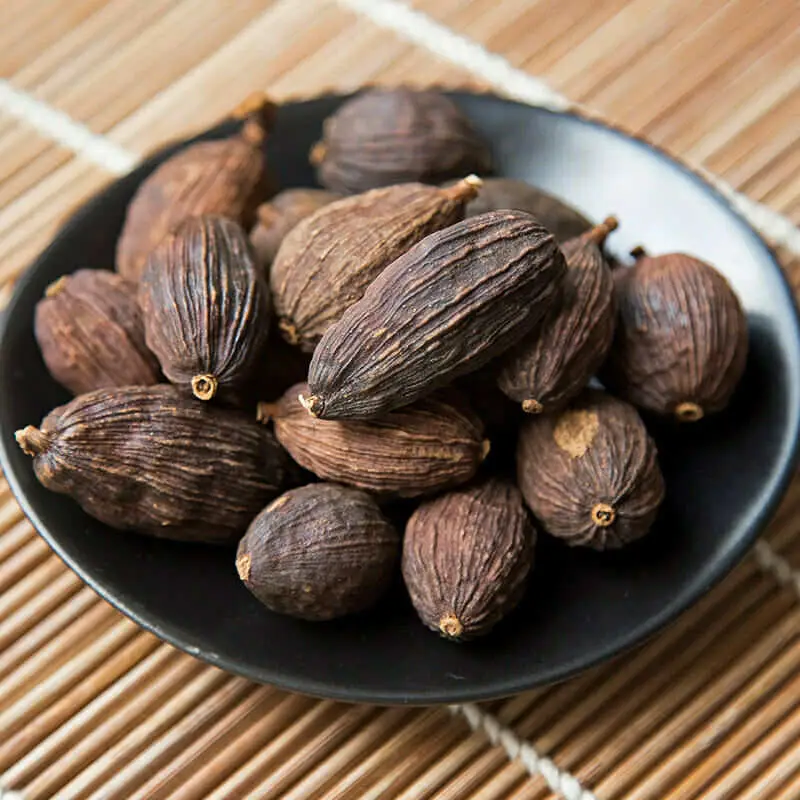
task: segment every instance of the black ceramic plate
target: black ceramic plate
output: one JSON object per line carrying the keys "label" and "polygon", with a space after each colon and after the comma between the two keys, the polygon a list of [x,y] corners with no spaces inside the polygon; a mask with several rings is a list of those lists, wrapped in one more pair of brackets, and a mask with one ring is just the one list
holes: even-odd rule
{"label": "black ceramic plate", "polygon": [[[371,615],[323,624],[303,623],[267,612],[239,585],[230,551],[156,541],[111,530],[86,516],[69,498],[47,492],[34,478],[30,460],[14,445],[13,430],[34,422],[68,397],[47,375],[32,335],[33,308],[47,284],[66,271],[84,267],[110,267],[125,207],[138,184],[174,146],[107,188],[80,210],[21,280],[3,321],[0,342],[0,441],[3,469],[26,514],[68,565],[121,611],[172,644],[227,670],[301,692],[356,701],[403,703],[455,702],[506,695],[566,677],[640,642],[694,602],[743,555],[781,497],[794,463],[800,411],[800,349],[797,316],[790,291],[769,249],[711,187],[653,147],[596,123],[487,96],[456,94],[455,99],[493,146],[498,173],[530,181],[566,199],[595,220],[614,212],[623,223],[610,242],[620,256],[639,243],[655,253],[681,249],[714,263],[727,275],[748,309],[752,351],[743,382],[729,411],[694,426],[656,430],[669,492],[657,526],[648,539],[618,554],[599,554],[569,549],[543,538],[526,600],[487,640],[458,646],[443,641],[419,624],[400,587]],[[282,107],[270,149],[283,186],[313,184],[306,153],[341,98],[329,97]],[[230,129],[223,126],[206,135],[218,136]]]}

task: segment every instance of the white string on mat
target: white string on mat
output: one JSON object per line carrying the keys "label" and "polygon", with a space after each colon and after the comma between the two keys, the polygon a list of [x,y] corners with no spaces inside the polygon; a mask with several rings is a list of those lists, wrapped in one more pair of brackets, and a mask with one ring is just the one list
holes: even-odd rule
{"label": "white string on mat", "polygon": [[492,744],[502,747],[511,762],[519,761],[531,776],[541,776],[551,790],[567,800],[599,800],[595,794],[581,785],[577,778],[559,768],[552,760],[539,754],[533,745],[517,736],[511,728],[505,726],[494,716],[481,710],[477,705],[469,703],[449,706],[452,715],[463,717],[473,731],[482,731]]}
{"label": "white string on mat", "polygon": [[[513,66],[507,59],[488,50],[478,43],[456,32],[422,12],[410,7],[400,0],[336,0],[340,5],[364,16],[377,25],[393,31],[403,38],[426,49],[435,55],[471,73],[503,95],[530,104],[558,111],[569,110],[581,111],[586,109],[553,89],[547,82]],[[800,256],[800,229],[789,219],[778,212],[741,194],[721,178],[696,165],[688,164],[689,168],[701,175],[717,189],[751,225],[772,242],[783,247],[795,255]]]}
{"label": "white string on mat", "polygon": [[753,549],[753,555],[759,567],[766,573],[770,574],[782,586],[793,589],[800,601],[800,570],[794,569],[788,560],[778,553],[763,537],[755,545]]}
{"label": "white string on mat", "polygon": [[14,87],[7,81],[0,78],[0,108],[8,114],[29,125],[37,131],[77,154],[96,164],[112,174],[122,175],[134,168],[140,159],[137,155],[119,146],[104,136],[94,133],[86,126],[75,120],[67,114],[25,92]]}

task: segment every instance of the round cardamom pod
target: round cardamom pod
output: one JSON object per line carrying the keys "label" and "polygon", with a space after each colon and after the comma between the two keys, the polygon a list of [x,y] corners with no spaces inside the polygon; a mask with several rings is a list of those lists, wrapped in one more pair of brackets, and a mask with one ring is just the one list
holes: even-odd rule
{"label": "round cardamom pod", "polygon": [[448,639],[459,640],[485,635],[496,623],[516,606],[524,592],[526,580],[533,563],[533,549],[536,536],[518,490],[511,484],[494,479],[473,487],[454,491],[424,503],[414,512],[407,523],[403,545],[402,571],[413,605],[425,625]]}
{"label": "round cardamom pod", "polygon": [[747,320],[739,299],[724,276],[707,263],[688,255],[676,253],[654,257],[640,255],[634,267],[616,271],[616,294],[619,316],[617,331],[602,378],[616,393],[643,409],[684,422],[692,422],[726,407],[744,371],[748,348]]}
{"label": "round cardamom pod", "polygon": [[483,424],[456,393],[434,395],[370,421],[328,421],[312,418],[298,400],[299,395],[308,395],[308,384],[298,384],[288,390],[277,404],[260,404],[260,415],[274,421],[276,437],[296,462],[322,479],[354,486],[384,497],[415,497],[446,489],[467,481],[474,476],[489,450],[489,441],[483,437]]}
{"label": "round cardamom pod", "polygon": [[331,203],[300,222],[285,238],[270,271],[271,289],[280,326],[286,339],[311,353],[323,334],[355,302],[361,298],[369,285],[387,265],[427,235],[463,219],[464,204],[477,194],[481,180],[471,175],[449,189],[412,183],[377,189]]}
{"label": "round cardamom pod", "polygon": [[602,392],[590,389],[568,409],[555,414],[528,418],[519,433],[517,457],[517,481],[525,500],[545,531],[573,546],[585,546],[598,550],[615,549],[644,536],[650,529],[664,496],[664,481],[658,464],[656,447],[635,409],[626,403]]}
{"label": "round cardamom pod", "polygon": [[490,171],[491,157],[487,144],[477,135],[469,121],[452,100],[437,91],[417,91],[406,88],[370,89],[345,102],[324,124],[324,137],[313,149],[310,157],[322,186],[343,194],[354,194],[378,187],[407,182],[439,183],[449,178]]}
{"label": "round cardamom pod", "polygon": [[296,188],[282,191],[269,201],[258,207],[256,223],[250,234],[250,241],[256,254],[258,262],[266,271],[274,260],[284,238],[299,222],[329,203],[341,199],[341,195],[320,189],[304,188]]}
{"label": "round cardamom pod", "polygon": [[367,419],[408,404],[468,372],[476,370],[523,338],[540,320],[558,297],[566,266],[553,236],[528,213],[511,210],[492,212],[465,220],[426,237],[387,267],[369,287],[362,298],[325,332],[311,360],[308,383],[312,394],[301,399],[311,414],[323,419]]}
{"label": "round cardamom pod", "polygon": [[317,483],[288,491],[275,500],[254,519],[238,547],[236,566],[240,578],[252,594],[271,610],[307,620],[322,621],[361,611],[373,605],[391,584],[400,549],[398,534],[383,516],[375,501],[365,492],[333,484]]}
{"label": "round cardamom pod", "polygon": [[603,363],[613,340],[616,318],[613,277],[600,249],[607,235],[617,227],[617,219],[609,218],[601,225],[561,246],[568,266],[562,286],[562,298],[538,327],[501,359],[502,366],[498,376],[498,385],[507,396],[520,403],[524,412],[535,414],[556,410],[564,406],[581,392]]}
{"label": "round cardamom pod", "polygon": [[240,403],[252,387],[257,367],[263,355],[269,330],[269,299],[267,287],[255,265],[246,234],[236,222],[220,217],[204,216],[188,220],[156,249],[139,284],[139,301],[143,313],[147,344],[158,358],[164,373],[171,382],[186,387],[200,400],[210,400],[217,397],[227,402]]}
{"label": "round cardamom pod", "polygon": [[62,277],[48,287],[43,298],[36,306],[34,332],[44,360],[52,376],[75,395],[105,387],[154,384],[159,381],[160,371],[157,359],[146,346],[142,316],[136,297],[137,285],[110,271],[84,269]]}
{"label": "round cardamom pod", "polygon": [[493,210],[512,209],[525,211],[536,217],[547,229],[551,231],[560,243],[579,236],[592,228],[593,224],[582,214],[558,198],[524,181],[510,178],[490,177],[484,179],[480,194],[468,203],[466,210],[466,217],[476,216]]}
{"label": "round cardamom pod", "polygon": [[207,214],[224,216],[236,221],[249,230],[255,220],[256,207],[269,195],[272,183],[264,153],[263,144],[274,118],[276,106],[260,95],[241,111],[244,122],[240,131],[225,139],[199,142],[187,147],[165,161],[142,182],[127,209],[125,222],[117,245],[116,264],[119,273],[132,280],[139,280],[150,254],[161,241],[187,219]]}
{"label": "round cardamom pod", "polygon": [[47,415],[39,428],[30,425],[15,434],[20,447],[33,458],[36,476],[47,489],[72,496],[88,514],[113,527],[170,539],[222,543],[240,537],[255,514],[281,490],[285,474],[285,456],[270,434],[245,414],[200,403],[170,385],[101,389],[78,397]]}

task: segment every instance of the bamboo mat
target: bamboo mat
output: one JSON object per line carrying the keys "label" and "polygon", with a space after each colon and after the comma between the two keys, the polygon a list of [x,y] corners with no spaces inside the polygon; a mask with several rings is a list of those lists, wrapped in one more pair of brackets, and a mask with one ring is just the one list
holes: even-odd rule
{"label": "bamboo mat", "polygon": [[[0,479],[0,798],[371,798],[635,800],[679,799],[799,800],[800,777],[800,482],[796,481],[774,522],[751,556],[676,624],[637,651],[565,683],[489,704],[448,709],[376,708],[309,699],[232,677],[172,649],[119,615],[78,581],[35,534]],[[800,5],[794,0],[670,0],[416,0],[408,4],[384,0],[107,0],[0,0],[0,299],[74,206],[159,143],[215,122],[252,89],[265,89],[280,99],[355,88],[367,82],[488,88],[501,82],[514,95],[561,103],[564,97],[718,175],[734,188],[780,215],[753,209],[777,237],[800,220]],[[800,289],[800,256],[779,248],[787,275]]]}

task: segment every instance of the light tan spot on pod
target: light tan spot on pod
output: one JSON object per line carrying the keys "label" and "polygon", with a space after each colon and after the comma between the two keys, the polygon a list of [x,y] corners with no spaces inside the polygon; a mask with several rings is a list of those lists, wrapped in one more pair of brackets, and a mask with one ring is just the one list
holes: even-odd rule
{"label": "light tan spot on pod", "polygon": [[282,495],[282,496],[273,501],[267,508],[267,512],[271,512],[275,511],[279,509],[289,502],[290,497],[286,495]]}
{"label": "light tan spot on pod", "polygon": [[238,575],[243,582],[247,582],[249,579],[252,562],[251,555],[247,553],[238,556],[236,560],[236,566]]}
{"label": "light tan spot on pod", "polygon": [[554,440],[557,446],[573,458],[582,457],[590,447],[599,430],[599,419],[595,412],[583,410],[566,411],[560,416],[553,432]]}

